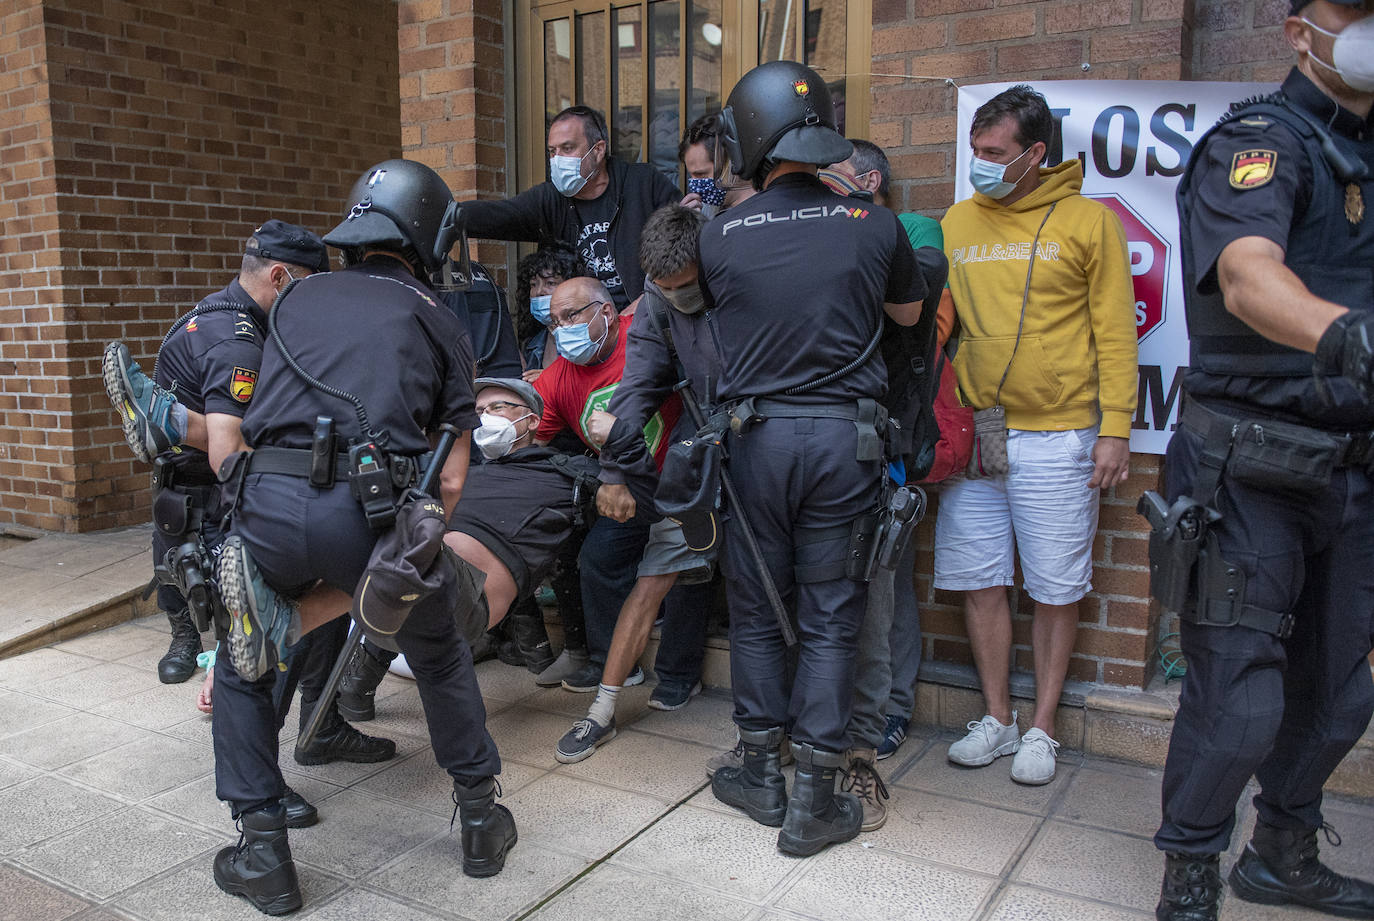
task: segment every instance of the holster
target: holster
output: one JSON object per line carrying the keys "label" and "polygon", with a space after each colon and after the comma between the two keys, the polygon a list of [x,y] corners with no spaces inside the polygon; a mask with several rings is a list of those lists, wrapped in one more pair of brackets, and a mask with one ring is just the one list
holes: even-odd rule
{"label": "holster", "polygon": [[1195,567],[1207,537],[1207,526],[1220,518],[1217,513],[1188,496],[1182,496],[1170,507],[1156,491],[1146,491],[1139,501],[1137,509],[1150,523],[1149,552],[1151,593],[1167,611],[1183,612],[1189,605],[1194,582]]}
{"label": "holster", "polygon": [[885,569],[894,569],[925,513],[927,495],[917,486],[904,486],[894,491],[882,514],[876,541],[876,566]]}

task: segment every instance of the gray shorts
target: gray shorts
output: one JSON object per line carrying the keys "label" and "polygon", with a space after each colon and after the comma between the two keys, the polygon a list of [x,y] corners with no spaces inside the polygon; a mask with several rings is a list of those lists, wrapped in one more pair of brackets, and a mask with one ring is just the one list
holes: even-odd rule
{"label": "gray shorts", "polygon": [[716,554],[714,550],[703,553],[689,549],[684,538],[680,525],[666,518],[653,524],[650,529],[648,542],[643,553],[637,572],[638,577],[661,575],[673,573],[681,574],[681,581],[687,585],[710,580]]}

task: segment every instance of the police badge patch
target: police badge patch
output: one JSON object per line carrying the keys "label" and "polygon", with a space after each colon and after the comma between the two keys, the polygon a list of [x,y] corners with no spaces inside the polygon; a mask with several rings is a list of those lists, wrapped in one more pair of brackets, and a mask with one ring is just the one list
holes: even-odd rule
{"label": "police badge patch", "polygon": [[1240,190],[1248,190],[1260,187],[1268,183],[1274,177],[1277,155],[1275,151],[1264,149],[1252,149],[1237,152],[1233,157],[1229,178],[1230,187]]}
{"label": "police badge patch", "polygon": [[236,401],[246,403],[251,400],[258,375],[256,371],[237,366],[233,368],[230,389],[231,394]]}

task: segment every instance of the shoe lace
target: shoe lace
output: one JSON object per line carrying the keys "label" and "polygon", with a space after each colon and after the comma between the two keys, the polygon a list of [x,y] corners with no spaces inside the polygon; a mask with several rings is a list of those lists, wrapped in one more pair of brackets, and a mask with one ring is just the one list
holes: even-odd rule
{"label": "shoe lace", "polygon": [[1219,870],[1213,861],[1189,860],[1169,868],[1170,886],[1169,900],[1176,907],[1183,909],[1198,908],[1205,911],[1194,915],[1173,915],[1181,921],[1203,920],[1212,917],[1207,910],[1220,900],[1221,888]]}
{"label": "shoe lace", "polygon": [[574,723],[571,732],[574,738],[579,741],[584,741],[598,725],[593,720],[588,717],[584,717]]}
{"label": "shoe lace", "polygon": [[1029,738],[1023,737],[1021,741],[1021,750],[1025,751],[1028,747],[1037,746],[1045,750],[1039,754],[1051,755],[1061,748],[1061,744],[1048,736],[1038,734]]}
{"label": "shoe lace", "polygon": [[873,764],[864,758],[853,758],[843,773],[841,783],[841,790],[845,792],[853,792],[857,798],[866,803],[876,803],[882,800],[890,799],[890,794]]}
{"label": "shoe lace", "polygon": [[[454,804],[454,807],[450,823],[450,830],[451,832],[458,816],[460,807],[460,800],[456,789],[451,792],[451,797]],[[503,790],[498,777],[493,776],[492,779],[495,793],[495,797],[499,799],[503,797]]]}

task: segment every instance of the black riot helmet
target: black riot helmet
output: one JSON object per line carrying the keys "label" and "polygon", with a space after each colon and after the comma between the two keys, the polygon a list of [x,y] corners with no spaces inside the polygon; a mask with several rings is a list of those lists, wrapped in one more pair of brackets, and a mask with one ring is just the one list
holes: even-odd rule
{"label": "black riot helmet", "polygon": [[773,161],[788,160],[824,166],[845,160],[852,154],[852,146],[836,129],[833,104],[828,87],[814,70],[795,61],[776,61],[763,64],[746,73],[734,87],[720,116],[723,144],[730,158],[733,171],[742,178],[757,182],[762,179],[759,167],[765,159]]}
{"label": "black riot helmet", "polygon": [[391,159],[375,165],[363,173],[350,191],[346,218],[323,238],[326,244],[347,251],[366,246],[381,247],[401,252],[413,251],[428,273],[437,272],[447,259],[449,251],[460,233],[459,209],[448,186],[434,170],[419,162],[402,159]]}

